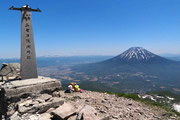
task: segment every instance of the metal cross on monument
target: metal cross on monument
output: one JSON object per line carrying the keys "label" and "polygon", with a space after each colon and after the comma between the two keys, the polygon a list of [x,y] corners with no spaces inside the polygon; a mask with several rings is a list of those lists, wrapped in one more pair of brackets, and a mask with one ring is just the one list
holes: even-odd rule
{"label": "metal cross on monument", "polygon": [[9,10],[17,10],[21,11],[22,15],[21,30],[21,78],[24,79],[36,78],[38,77],[37,70],[36,55],[35,51],[34,38],[33,34],[32,19],[31,11],[37,12],[41,12],[42,11],[38,8],[36,9],[32,9],[28,4],[20,8],[16,8],[12,6]]}

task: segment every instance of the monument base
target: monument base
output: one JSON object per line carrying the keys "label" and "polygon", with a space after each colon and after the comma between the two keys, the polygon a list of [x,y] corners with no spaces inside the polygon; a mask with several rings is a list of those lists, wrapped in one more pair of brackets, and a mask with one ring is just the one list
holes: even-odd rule
{"label": "monument base", "polygon": [[42,113],[46,111],[51,108],[56,108],[63,104],[64,103],[64,99],[60,98],[60,94],[59,91],[62,87],[61,88],[61,83],[59,80],[46,77],[42,77],[40,76],[37,78],[21,80],[15,80],[0,82],[0,120],[9,118],[11,116],[10,120],[15,120],[14,116],[16,116],[21,113],[23,115],[26,113],[30,114],[29,115],[37,113]]}
{"label": "monument base", "polygon": [[46,77],[39,76],[38,78],[29,79],[21,80],[15,80],[6,82],[3,86],[2,86],[5,92],[5,96],[9,99],[16,98],[21,98],[21,96],[30,96],[34,94],[45,93],[51,93],[57,90],[60,90],[62,88],[61,83],[59,80]]}

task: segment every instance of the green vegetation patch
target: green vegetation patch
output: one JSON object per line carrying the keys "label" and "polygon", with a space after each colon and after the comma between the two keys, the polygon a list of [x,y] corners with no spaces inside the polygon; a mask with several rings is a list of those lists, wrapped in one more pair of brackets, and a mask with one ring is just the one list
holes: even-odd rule
{"label": "green vegetation patch", "polygon": [[135,100],[141,100],[141,98],[139,98],[137,94],[130,94],[120,93],[115,94],[119,97],[123,97],[128,98]]}

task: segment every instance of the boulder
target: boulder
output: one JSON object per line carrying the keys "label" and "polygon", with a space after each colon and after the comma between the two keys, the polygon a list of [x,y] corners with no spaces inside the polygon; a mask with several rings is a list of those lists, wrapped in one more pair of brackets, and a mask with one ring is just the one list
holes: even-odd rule
{"label": "boulder", "polygon": [[25,101],[25,102],[18,104],[18,112],[23,114],[26,113],[37,113],[35,112],[40,113],[46,112],[49,108],[56,108],[63,104],[64,104],[64,99],[60,98],[52,98],[54,99],[50,102],[38,103],[35,99],[34,101],[30,100]]}
{"label": "boulder", "polygon": [[18,112],[15,112],[10,118],[10,120],[19,120],[20,119],[18,115]]}
{"label": "boulder", "polygon": [[99,120],[98,116],[97,115],[97,111],[92,107],[88,105],[85,105],[78,113],[76,120]]}
{"label": "boulder", "polygon": [[59,107],[55,110],[50,113],[52,114],[54,119],[60,120],[64,120],[69,118],[75,115],[77,115],[75,114],[79,111],[74,107],[74,105],[70,103],[64,103],[63,105]]}
{"label": "boulder", "polygon": [[38,98],[44,101],[48,101],[51,97],[52,99],[52,96],[48,94],[43,94]]}
{"label": "boulder", "polygon": [[2,63],[2,66],[0,72],[1,80],[6,80],[17,79],[21,78],[20,75],[20,64],[18,63],[12,63],[8,64],[6,63]]}
{"label": "boulder", "polygon": [[38,120],[51,120],[52,117],[53,116],[48,113],[44,113],[42,114],[38,117]]}

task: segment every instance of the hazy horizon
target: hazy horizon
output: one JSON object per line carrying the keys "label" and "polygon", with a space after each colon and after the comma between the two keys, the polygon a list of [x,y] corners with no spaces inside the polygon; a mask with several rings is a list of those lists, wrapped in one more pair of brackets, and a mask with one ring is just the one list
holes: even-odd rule
{"label": "hazy horizon", "polygon": [[[51,58],[56,57],[92,57],[90,56],[94,57],[98,57],[103,56],[101,57],[106,56],[112,57],[110,56],[114,57],[121,54],[120,52],[119,54],[113,55],[103,54],[105,55],[101,54],[103,55],[98,54],[100,55],[96,54],[98,55],[47,55],[37,56],[37,58],[44,57],[53,57]],[[162,54],[155,54],[160,56],[163,57],[180,57],[180,54],[173,54],[169,53],[166,53]],[[0,57],[0,59],[20,59],[20,56],[18,57],[19,56],[15,57],[10,57],[12,56],[8,57]]]}

